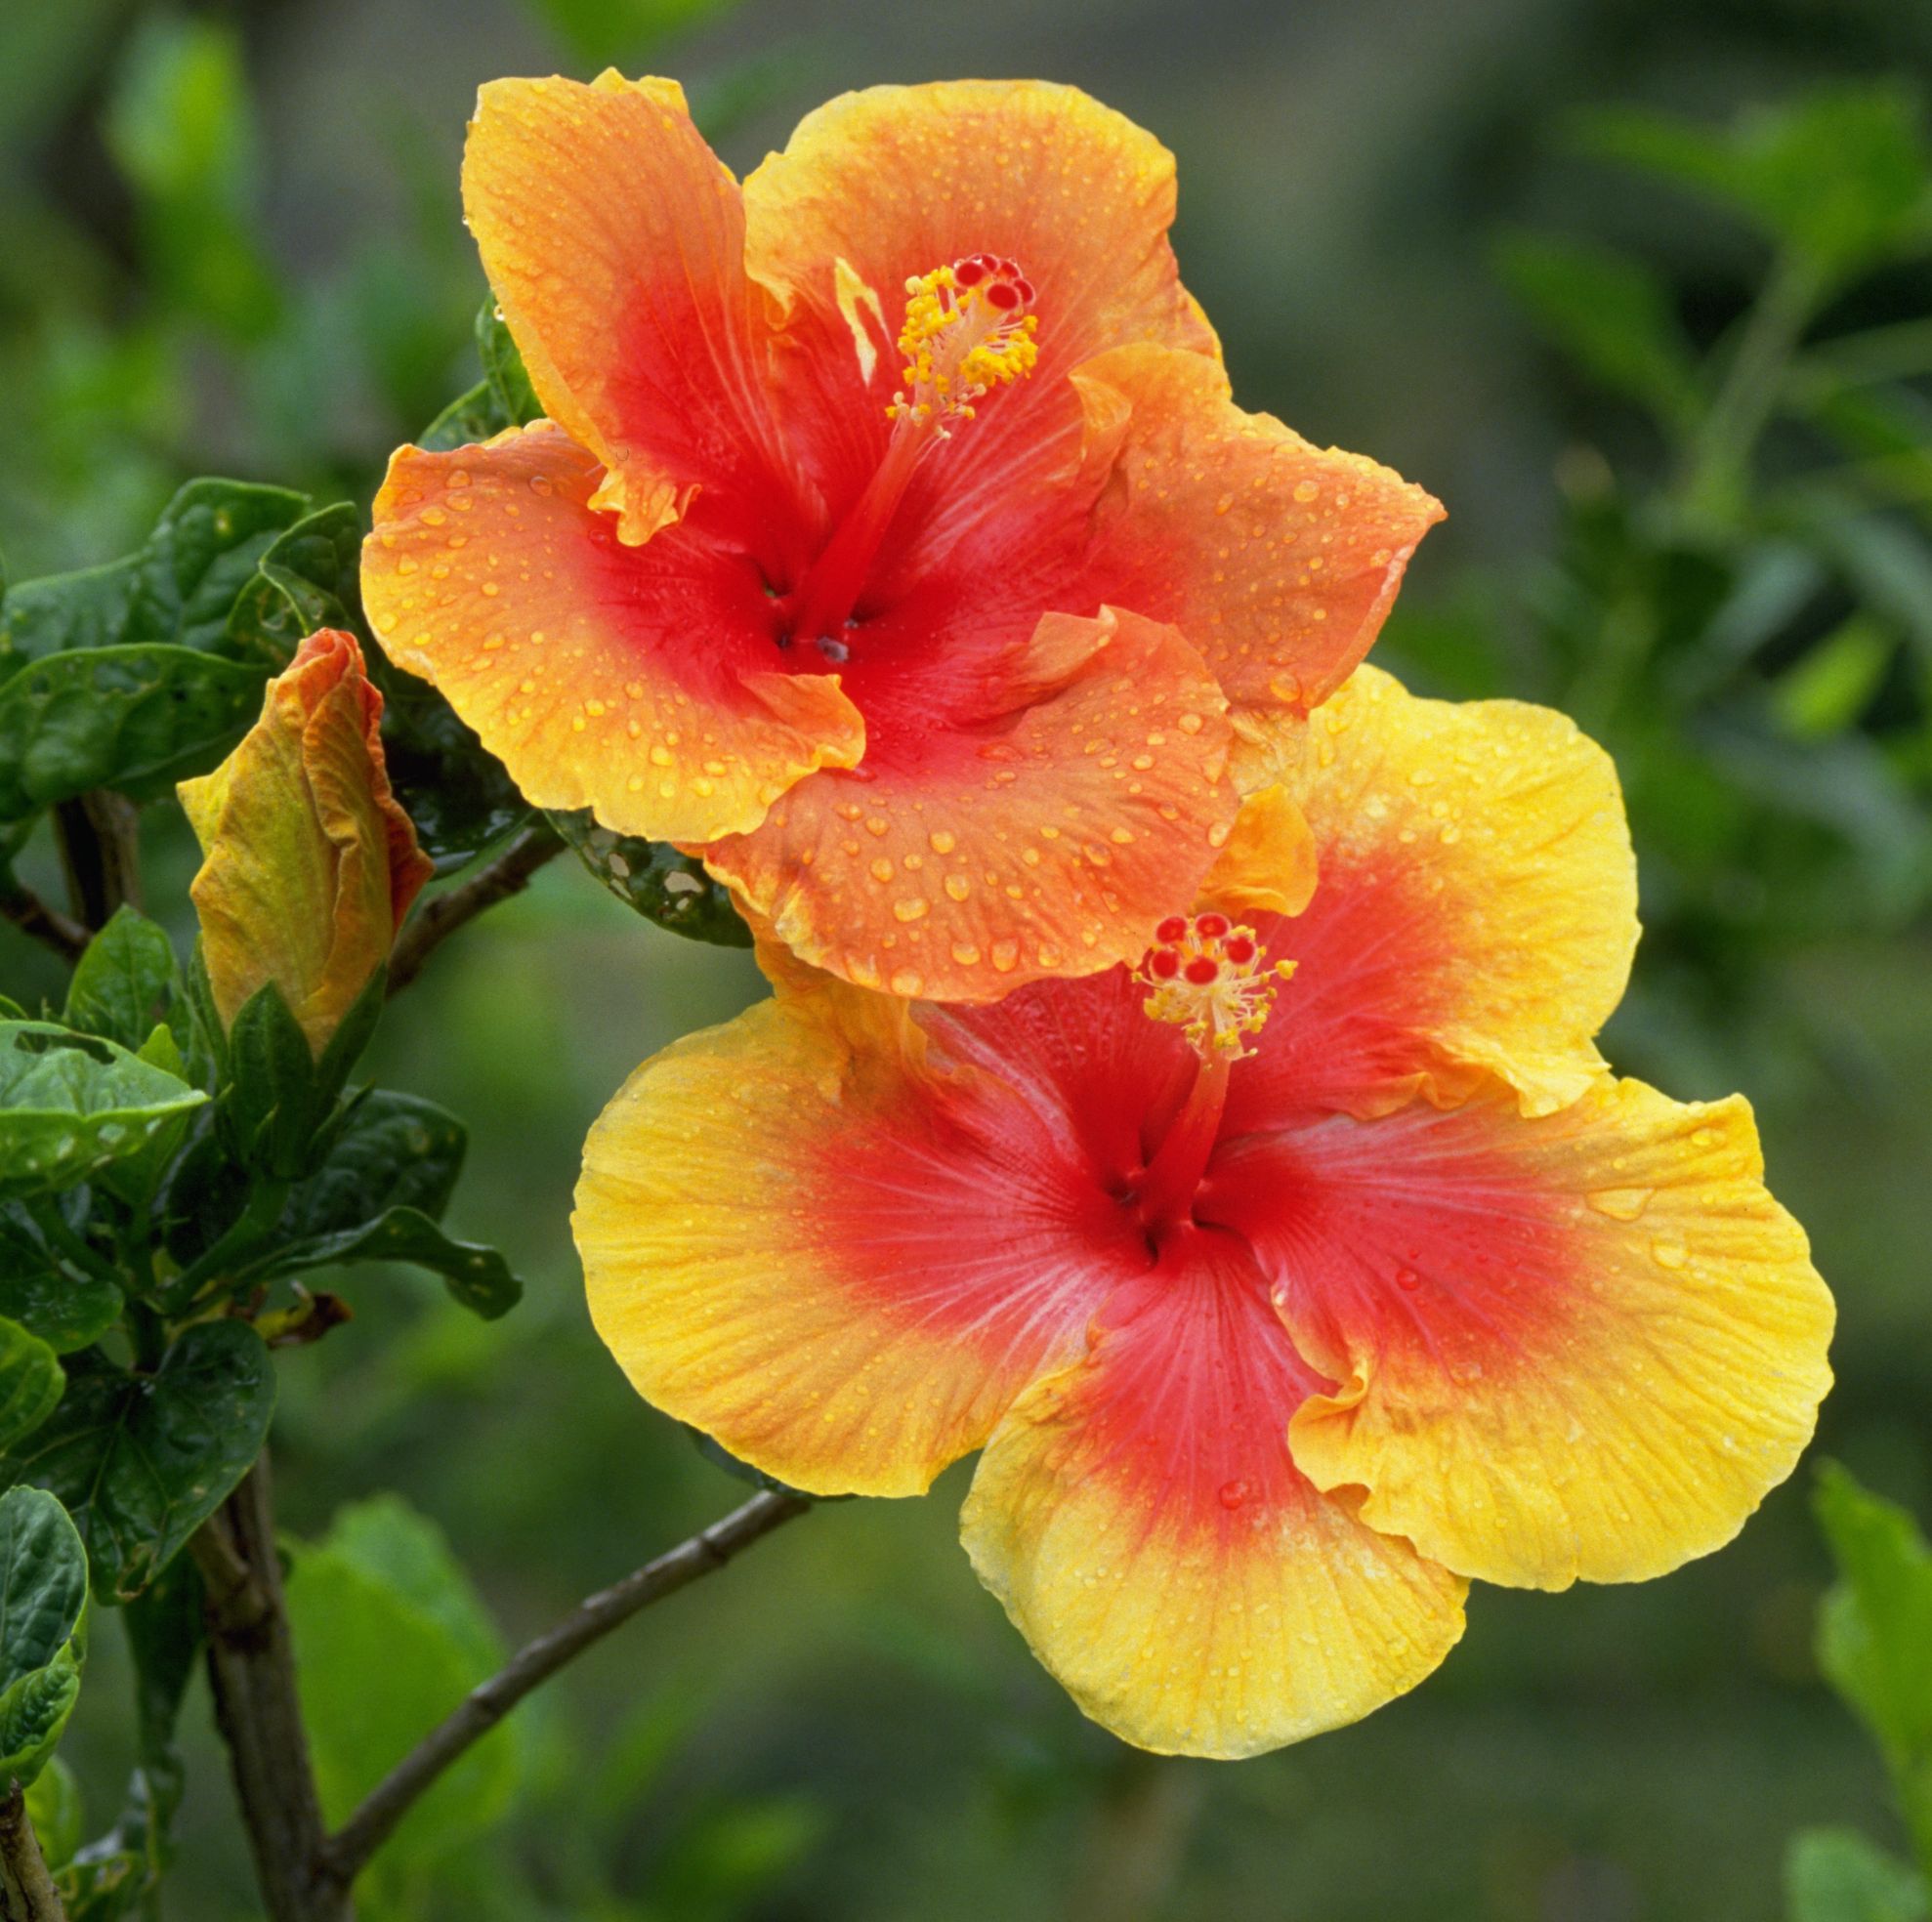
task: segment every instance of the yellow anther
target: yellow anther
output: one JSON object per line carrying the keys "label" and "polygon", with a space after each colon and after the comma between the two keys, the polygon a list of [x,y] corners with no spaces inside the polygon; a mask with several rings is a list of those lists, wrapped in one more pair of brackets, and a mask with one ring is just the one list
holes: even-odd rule
{"label": "yellow anther", "polygon": [[894,418],[940,422],[938,433],[948,433],[945,420],[974,418],[973,402],[992,389],[1029,375],[1037,361],[1037,316],[1029,311],[1034,290],[1012,262],[977,254],[907,280],[905,319],[897,343],[903,358],[902,387],[888,411]]}
{"label": "yellow anther", "polygon": [[1238,1060],[1253,1053],[1243,1039],[1260,1031],[1269,1017],[1279,983],[1293,977],[1294,961],[1269,963],[1253,928],[1231,925],[1226,915],[1210,912],[1191,917],[1174,915],[1158,925],[1155,941],[1135,978],[1150,989],[1143,1010],[1150,1018],[1177,1024],[1202,1060]]}

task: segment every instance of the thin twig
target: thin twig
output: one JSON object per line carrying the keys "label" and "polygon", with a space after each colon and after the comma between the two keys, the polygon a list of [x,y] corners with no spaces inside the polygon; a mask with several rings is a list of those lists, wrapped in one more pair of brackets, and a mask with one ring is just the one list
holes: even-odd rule
{"label": "thin twig", "polygon": [[49,1872],[25,1806],[23,1790],[16,1781],[0,1804],[0,1917],[6,1922],[64,1922],[65,1909]]}
{"label": "thin twig", "polygon": [[324,1847],[324,1859],[332,1873],[345,1887],[394,1830],[407,1811],[438,1777],[525,1696],[576,1655],[647,1607],[724,1566],[751,1543],[813,1506],[808,1497],[788,1492],[761,1491],[730,1514],[609,1588],[584,1600],[561,1622],[526,1645],[497,1675],[481,1685],[380,1783]]}
{"label": "thin twig", "polygon": [[218,1724],[227,1747],[264,1901],[273,1922],[346,1922],[351,1915],[346,1885],[326,1872],[322,1859],[324,1831],[296,1684],[294,1658],[275,1547],[266,1455],[190,1541],[206,1592],[208,1668]]}
{"label": "thin twig", "polygon": [[16,881],[0,897],[0,915],[28,937],[44,944],[70,966],[77,961],[90,940],[90,931],[79,921],[46,904],[34,891]]}
{"label": "thin twig", "polygon": [[563,850],[565,844],[546,823],[538,822],[521,831],[499,856],[454,886],[425,901],[403,929],[390,958],[387,991],[392,998],[415,979],[431,954],[445,939],[495,903],[523,890],[541,867]]}
{"label": "thin twig", "polygon": [[139,810],[132,801],[107,789],[93,789],[57,806],[54,812],[57,838],[68,881],[72,914],[90,930],[100,930],[123,902],[139,909],[143,899],[139,859]]}

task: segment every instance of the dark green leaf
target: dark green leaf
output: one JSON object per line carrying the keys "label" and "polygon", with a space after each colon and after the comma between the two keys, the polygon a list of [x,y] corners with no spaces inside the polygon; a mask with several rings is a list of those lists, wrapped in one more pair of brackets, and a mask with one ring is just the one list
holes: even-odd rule
{"label": "dark green leaf", "polygon": [[639,913],[670,931],[712,944],[739,947],[751,946],[751,933],[733,905],[727,890],[709,878],[699,860],[665,844],[620,835],[599,825],[588,811],[547,814],[547,817],[587,867],[608,889]]}
{"label": "dark green leaf", "polygon": [[59,1499],[39,1489],[14,1487],[0,1498],[0,1778],[30,1782],[53,1751],[78,1692],[80,1652],[75,1644],[85,1613],[88,1587],[86,1556],[79,1535]]}
{"label": "dark green leaf", "polygon": [[321,1167],[292,1191],[282,1233],[298,1242],[363,1227],[394,1207],[410,1207],[437,1221],[441,1216],[460,1171],[466,1148],[466,1132],[457,1118],[432,1103],[402,1093],[375,1089],[354,1104]]}
{"label": "dark green leaf", "polygon": [[1875,1736],[1885,1757],[1922,1865],[1932,1875],[1932,1553],[1908,1512],[1868,1492],[1842,1468],[1832,1463],[1821,1472],[1816,1504],[1840,1577],[1820,1610],[1819,1656],[1824,1673]]}
{"label": "dark green leaf", "polygon": [[66,1381],[54,1348],[12,1320],[0,1319],[0,1448],[12,1447],[43,1426],[62,1399]]}
{"label": "dark green leaf", "polygon": [[367,1261],[390,1261],[419,1266],[441,1275],[455,1300],[488,1320],[507,1313],[522,1298],[522,1286],[501,1254],[487,1246],[456,1240],[444,1234],[431,1218],[414,1207],[391,1207],[380,1216],[359,1226],[284,1245],[249,1273],[256,1278],[266,1278],[334,1265]]}
{"label": "dark green leaf", "polygon": [[1521,233],[1504,237],[1497,260],[1504,278],[1544,332],[1597,381],[1643,405],[1673,430],[1687,430],[1701,413],[1702,403],[1692,354],[1663,281],[1639,263],[1588,245],[1542,234]]}
{"label": "dark green leaf", "polygon": [[1899,1861],[1855,1831],[1843,1829],[1807,1830],[1793,1838],[1785,1860],[1786,1922],[1925,1922],[1929,1912],[1925,1883],[1906,1864]]}
{"label": "dark green leaf", "polygon": [[530,809],[507,772],[434,688],[398,670],[378,655],[371,658],[371,671],[385,696],[383,738],[391,781],[416,829],[419,844],[442,874],[459,868],[528,816]]}
{"label": "dark green leaf", "polygon": [[236,1484],[261,1450],[273,1409],[275,1383],[268,1352],[252,1328],[237,1319],[198,1323],[185,1331],[152,1374],[126,1373],[92,1350],[70,1363],[67,1393],[56,1414],[28,1442],[0,1459],[0,1482],[44,1486],[63,1500],[88,1548],[95,1590],[104,1600],[124,1601],[139,1593],[168,1566],[197,1527]]}
{"label": "dark green leaf", "polygon": [[510,424],[521,425],[541,417],[542,409],[536,397],[521,355],[493,299],[486,300],[476,317],[476,340],[487,386],[501,413]]}
{"label": "dark green leaf", "polygon": [[20,819],[94,787],[105,787],[146,800],[214,767],[244,733],[261,707],[265,669],[174,646],[152,645],[87,649],[59,654],[30,666],[0,687],[0,820]]}
{"label": "dark green leaf", "polygon": [[161,1133],[184,1123],[187,1115],[207,1099],[200,1091],[112,1043],[43,1023],[0,1022],[0,1198],[23,1198],[70,1188],[119,1158],[139,1152]]}
{"label": "dark green leaf", "polygon": [[68,1025],[138,1051],[149,1038],[165,1013],[175,975],[175,957],[167,936],[157,925],[124,904],[89,943],[71,980],[63,1018]]}
{"label": "dark green leaf", "polygon": [[24,1328],[61,1354],[91,1346],[119,1318],[124,1300],[118,1287],[105,1276],[63,1267],[59,1259],[32,1231],[24,1211],[13,1204],[0,1208],[0,1315]]}
{"label": "dark green leaf", "polygon": [[258,658],[276,671],[287,663],[304,638],[322,627],[357,631],[360,624],[358,566],[362,525],[358,510],[350,503],[338,503],[311,514],[280,534],[261,556],[256,576],[240,592],[231,612],[227,633],[228,650],[238,658]]}
{"label": "dark green leaf", "polygon": [[485,441],[515,423],[510,422],[491,385],[486,379],[454,399],[416,438],[416,443],[428,451],[439,452]]}
{"label": "dark green leaf", "polygon": [[0,683],[34,661],[67,650],[162,644],[200,651],[225,652],[231,606],[278,533],[295,522],[307,505],[305,497],[289,490],[209,478],[187,482],[164,510],[150,537],[135,555],[101,567],[16,584],[0,605]]}

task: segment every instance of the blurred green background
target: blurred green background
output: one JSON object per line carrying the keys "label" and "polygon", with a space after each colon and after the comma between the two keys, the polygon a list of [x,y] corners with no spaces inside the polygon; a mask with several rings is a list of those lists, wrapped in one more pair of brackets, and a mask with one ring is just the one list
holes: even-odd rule
{"label": "blurred green background", "polygon": [[[1932,1497],[1932,171],[1911,76],[1932,72],[1926,0],[983,0],[969,9],[808,0],[272,0],[208,9],[15,0],[0,10],[0,534],[14,578],[104,561],[136,545],[182,478],[225,472],[367,502],[387,452],[476,378],[469,325],[483,288],[456,203],[461,130],[478,82],[502,73],[654,67],[680,74],[727,158],[747,168],[813,104],[851,85],[989,71],[1076,81],[1155,130],[1181,157],[1183,271],[1221,330],[1240,399],[1423,480],[1452,512],[1422,552],[1379,654],[1426,690],[1556,701],[1614,749],[1630,792],[1649,931],[1612,1056],[1674,1095],[1753,1094],[1776,1191],[1809,1227],[1843,1314],[1821,1446],[1924,1515]],[[829,1505],[603,1646],[531,1705],[438,1825],[393,1855],[365,1905],[374,1916],[882,1922],[1430,1917],[1435,1922],[1753,1922],[1776,1914],[1785,1837],[1836,1819],[1895,1841],[1880,1766],[1815,1674],[1810,1625],[1827,1570],[1798,1477],[1723,1555],[1641,1589],[1474,1595],[1468,1638],[1438,1680],[1356,1729],[1239,1768],[1149,1760],[1082,1723],[976,1585],[952,1538],[963,1469],[924,1502]],[[743,1493],[630,1394],[589,1331],[566,1221],[582,1132],[623,1074],[653,1049],[761,991],[748,958],[660,934],[561,862],[437,959],[386,1025],[371,1069],[468,1117],[475,1145],[451,1221],[509,1249],[532,1285],[508,1321],[479,1324],[412,1276],[353,1275],[354,1322],[283,1362],[276,1463],[285,1525],[317,1539],[342,1506],[392,1485],[441,1525],[496,1624],[467,1623],[451,1674],[410,1656],[405,1623],[357,1694],[315,1655],[327,1714],[375,1743],[422,1692],[435,1709],[512,1643]],[[256,1912],[228,1788],[198,1692],[189,1711],[193,1772],[167,1914],[210,1922]],[[116,1630],[105,1622],[69,1745],[97,1828],[115,1807],[131,1749]],[[182,939],[189,849],[169,809],[147,815],[148,904]],[[0,969],[21,998],[60,992],[54,963],[5,929]],[[315,1650],[328,1631],[328,1564],[313,1563],[307,1611]]]}

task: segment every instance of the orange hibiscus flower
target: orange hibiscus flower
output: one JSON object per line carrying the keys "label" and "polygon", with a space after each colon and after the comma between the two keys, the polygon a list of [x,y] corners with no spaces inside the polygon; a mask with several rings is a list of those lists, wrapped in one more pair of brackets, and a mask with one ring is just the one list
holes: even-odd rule
{"label": "orange hibiscus flower", "polygon": [[1727,1541],[1800,1454],[1827,1385],[1831,1306],[1796,1224],[1768,1195],[1746,1104],[1683,1105],[1610,1073],[1590,1039],[1620,995],[1636,935],[1633,864],[1612,768],[1561,716],[1528,706],[1423,702],[1367,667],[1314,717],[1274,730],[1279,783],[1254,799],[1194,909],[1167,920],[1139,971],[1034,983],[986,1008],[900,1002],[818,976],[772,950],[777,995],[726,1026],[687,1038],[639,1070],[590,1134],[574,1222],[596,1324],[641,1394],[774,1476],[812,1491],[914,1494],[961,1453],[984,1449],[963,1518],[973,1564],[1082,1709],[1126,1738],[1160,1751],[1247,1755],[1355,1719],[1427,1676],[1459,1636],[1468,1580],[1539,1587],[1652,1577]]}
{"label": "orange hibiscus flower", "polygon": [[591,809],[609,828],[689,846],[802,956],[852,981],[943,999],[988,1000],[1035,977],[1094,972],[1139,954],[1163,903],[1203,875],[1239,806],[1227,770],[1238,730],[1322,700],[1365,652],[1437,503],[1367,459],[1313,447],[1277,422],[1234,407],[1212,330],[1179,281],[1166,236],[1174,200],[1172,158],[1142,131],[1074,90],[1033,82],[876,89],[828,104],[740,186],[700,140],[673,82],[506,81],[484,88],[464,162],[467,218],[547,419],[449,454],[401,449],[377,501],[362,581],[370,619],[397,661],[436,682],[539,806]]}

